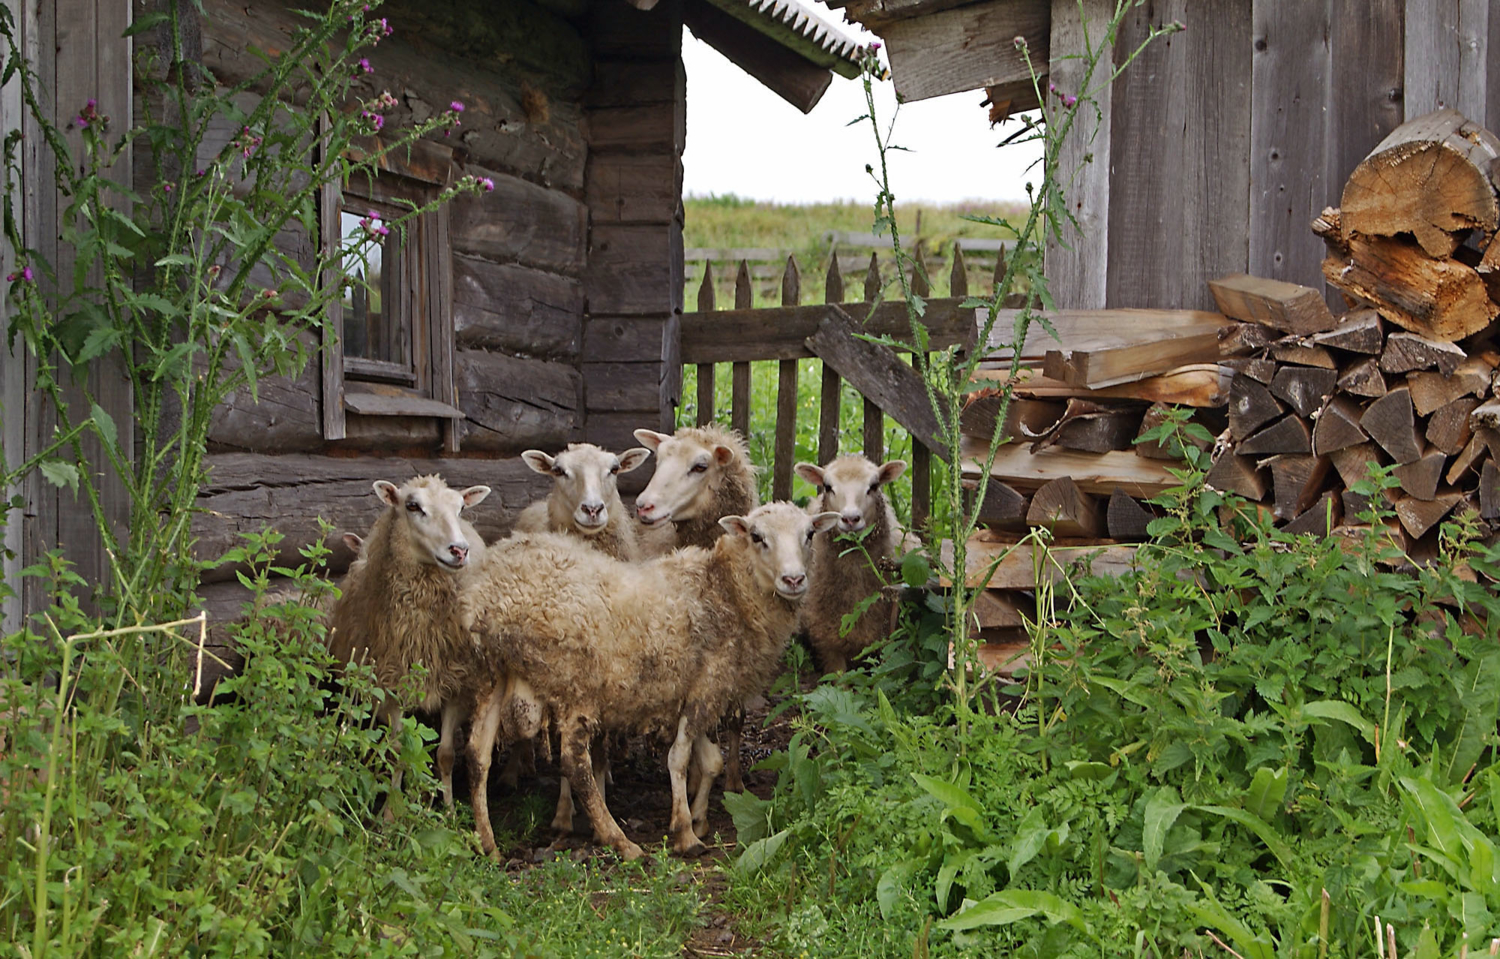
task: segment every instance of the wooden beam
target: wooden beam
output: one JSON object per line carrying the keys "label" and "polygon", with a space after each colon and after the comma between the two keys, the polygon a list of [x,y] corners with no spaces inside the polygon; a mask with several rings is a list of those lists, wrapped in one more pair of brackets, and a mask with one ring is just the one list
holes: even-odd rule
{"label": "wooden beam", "polygon": [[1108,270],[1108,233],[1112,83],[1104,82],[1114,55],[1103,26],[1111,20],[1115,5],[1113,0],[1051,0],[1051,25],[1049,78],[1061,90],[1073,96],[1080,92],[1091,42],[1100,61],[1090,82],[1095,103],[1078,108],[1069,134],[1059,146],[1058,169],[1067,171],[1065,205],[1071,217],[1059,220],[1059,235],[1048,234],[1045,255],[1045,270],[1053,301],[1064,308],[1096,309],[1105,307]]}
{"label": "wooden beam", "polygon": [[[1163,309],[1083,309],[1075,310],[1033,311],[1022,350],[1022,360],[1043,361],[1051,350],[1099,350],[1150,345],[1163,338],[1172,338],[1210,330],[1221,330],[1235,325],[1223,314],[1210,311]],[[1006,361],[1012,358],[1017,326],[1024,311],[1017,309],[1000,309],[987,342],[989,361]],[[1039,321],[1043,317],[1056,332],[1055,338]]]}
{"label": "wooden beam", "polygon": [[694,2],[683,5],[683,22],[697,38],[704,41],[774,93],[804,113],[808,113],[821,99],[832,81],[830,69],[816,64],[745,22],[707,2]]}
{"label": "wooden beam", "polygon": [[[1052,547],[1037,556],[1038,547],[1030,543],[1016,545],[990,542],[972,537],[967,546],[966,585],[973,587],[986,586],[992,589],[1035,589],[1040,582],[1057,582],[1069,576],[1086,575],[1121,575],[1134,569],[1137,547],[1116,545],[1089,547]],[[954,555],[951,541],[944,540],[940,549],[941,561],[951,569]],[[945,577],[939,581],[948,586],[952,583]]]}
{"label": "wooden beam", "polygon": [[1302,335],[1332,330],[1337,324],[1321,293],[1309,287],[1287,282],[1242,274],[1233,274],[1208,283],[1220,311],[1238,320],[1260,323],[1285,332]]}
{"label": "wooden beam", "polygon": [[[1003,447],[997,452],[991,471],[991,477],[1021,489],[1036,489],[1057,478],[1070,476],[1082,492],[1110,496],[1117,487],[1137,498],[1150,498],[1182,483],[1162,462],[1138,457],[1128,450],[1098,454],[1080,453],[1053,447],[1034,454],[1023,445],[1011,443]],[[966,438],[962,446],[963,468],[968,475],[976,475],[988,451],[983,443]]]}
{"label": "wooden beam", "polygon": [[[1014,395],[1036,399],[1064,399],[1072,397],[1137,400],[1148,403],[1159,402],[1204,408],[1224,406],[1228,399],[1233,368],[1214,364],[1194,364],[1162,375],[1127,384],[1094,390],[1072,386],[1040,375],[1035,370],[1023,370],[1014,387]],[[1001,389],[1012,379],[1008,370],[980,369],[974,373],[973,379]]]}
{"label": "wooden beam", "polygon": [[1094,389],[1142,380],[1189,364],[1216,361],[1219,357],[1219,325],[1207,327],[1152,331],[1151,342],[1095,348],[1069,346],[1046,353],[1043,370],[1046,375],[1072,385]]}
{"label": "wooden beam", "polygon": [[897,96],[906,102],[1031,79],[1031,70],[1013,38],[1024,37],[1030,62],[1041,71],[1049,61],[1051,0],[984,0],[961,7],[893,22],[882,32],[887,44]]}
{"label": "wooden beam", "polygon": [[[805,343],[828,314],[826,304],[754,309],[739,308],[734,309],[707,313],[685,313],[681,318],[681,347],[683,363],[728,362],[799,359],[814,356]],[[960,298],[936,298],[928,300],[923,322],[929,330],[931,349],[942,349],[951,346],[972,347],[977,331],[974,308],[959,308]],[[910,322],[905,302],[889,301],[879,304],[867,318],[866,307],[852,304],[849,313],[858,332],[872,335],[889,335],[902,342],[911,337]]]}

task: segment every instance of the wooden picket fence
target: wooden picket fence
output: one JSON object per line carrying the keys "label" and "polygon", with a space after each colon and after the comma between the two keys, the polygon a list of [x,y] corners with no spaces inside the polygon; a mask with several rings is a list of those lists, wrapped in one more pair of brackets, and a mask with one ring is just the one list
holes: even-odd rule
{"label": "wooden picket fence", "polygon": [[[878,463],[884,456],[884,416],[889,415],[912,436],[912,520],[920,530],[930,514],[931,455],[949,456],[939,437],[937,423],[918,373],[890,349],[860,338],[859,333],[909,338],[910,325],[904,300],[880,301],[882,282],[879,258],[873,253],[864,278],[862,303],[845,308],[844,278],[835,253],[827,275],[822,304],[801,304],[801,272],[794,256],[788,256],[781,276],[781,306],[752,309],[752,275],[747,261],[740,260],[735,280],[733,309],[717,309],[712,262],[704,262],[695,311],[682,315],[681,348],[683,367],[696,366],[698,424],[711,420],[715,409],[716,363],[731,363],[730,425],[748,438],[751,419],[751,363],[778,363],[772,487],[774,499],[790,498],[797,436],[798,360],[813,357],[823,360],[818,423],[818,461],[824,464],[839,454],[841,383],[846,380],[863,396],[863,455]],[[975,309],[959,306],[967,298],[968,280],[961,249],[952,259],[949,297],[928,298],[923,319],[930,333],[930,348],[972,347],[976,332]],[[913,292],[930,297],[930,282],[919,252],[909,281]]]}

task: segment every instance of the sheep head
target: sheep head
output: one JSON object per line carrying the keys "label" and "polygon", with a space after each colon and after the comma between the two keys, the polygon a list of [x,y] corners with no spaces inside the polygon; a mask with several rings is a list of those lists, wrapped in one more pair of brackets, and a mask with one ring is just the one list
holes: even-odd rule
{"label": "sheep head", "polygon": [[819,489],[818,505],[839,515],[838,533],[854,534],[875,523],[884,504],[879,493],[881,487],[897,479],[906,469],[906,461],[892,460],[878,466],[863,456],[841,456],[821,468],[809,463],[799,463],[794,467],[797,474]]}
{"label": "sheep head", "polygon": [[650,526],[670,520],[684,521],[695,518],[712,503],[719,478],[740,452],[734,446],[720,442],[704,442],[711,436],[701,429],[685,428],[673,436],[644,429],[633,432],[637,439],[657,454],[656,474],[636,499],[637,516],[642,524]]}
{"label": "sheep head", "polygon": [[651,450],[637,447],[617,455],[592,444],[574,443],[554,457],[538,450],[528,450],[521,455],[523,459],[534,471],[555,477],[555,494],[568,508],[574,528],[581,535],[594,535],[605,529],[610,521],[609,510],[611,502],[618,505],[617,475],[637,469],[651,454]]}
{"label": "sheep head", "polygon": [[745,516],[725,516],[718,521],[728,534],[725,539],[743,540],[757,587],[765,591],[773,590],[786,599],[795,600],[802,598],[808,590],[807,572],[815,534],[832,529],[839,521],[839,513],[827,512],[810,515],[788,502],[774,502],[760,507]]}
{"label": "sheep head", "polygon": [[406,537],[407,545],[421,562],[430,562],[449,570],[459,570],[467,565],[472,545],[460,519],[460,510],[480,503],[491,491],[489,486],[473,486],[461,491],[452,489],[438,476],[419,476],[399,486],[386,481],[376,481],[373,485],[376,493],[389,509],[396,510],[397,535]]}

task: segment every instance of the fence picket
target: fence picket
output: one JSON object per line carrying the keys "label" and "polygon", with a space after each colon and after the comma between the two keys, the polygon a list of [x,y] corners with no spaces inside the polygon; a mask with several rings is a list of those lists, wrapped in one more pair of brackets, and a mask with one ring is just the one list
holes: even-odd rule
{"label": "fence picket", "polygon": [[[773,473],[773,498],[780,501],[791,497],[793,469],[795,457],[798,360],[781,360],[779,366]],[[782,306],[797,306],[800,298],[800,272],[794,256],[788,256],[782,283]]]}
{"label": "fence picket", "polygon": [[930,296],[930,284],[921,243],[919,242],[914,245],[914,257],[910,282],[910,289],[913,294],[925,298]]}
{"label": "fence picket", "polygon": [[[750,420],[751,374],[749,362],[735,362],[732,368],[731,427],[748,441],[750,434],[749,424]],[[735,285],[735,310],[749,310],[752,306],[752,286],[747,262],[741,259]]]}
{"label": "fence picket", "polygon": [[961,247],[955,241],[950,276],[950,297],[966,297],[968,293],[966,266],[963,256]]}
{"label": "fence picket", "polygon": [[[821,384],[818,459],[819,465],[825,465],[838,455],[840,425],[841,377],[825,362],[822,366],[822,380]],[[835,304],[842,303],[844,296],[843,283],[836,251],[831,257],[825,288],[825,303]]]}
{"label": "fence picket", "polygon": [[997,251],[995,266],[992,279],[992,295],[1000,290],[1007,267],[1006,253],[1003,247]]}
{"label": "fence picket", "polygon": [[[715,413],[715,365],[710,363],[697,365],[697,411],[696,424],[701,426],[713,421]],[[715,298],[714,281],[711,261],[705,261],[703,280],[698,292],[697,307],[700,312],[713,312],[715,308]]]}
{"label": "fence picket", "polygon": [[[863,452],[866,458],[878,464],[882,461],[884,446],[884,413],[869,397],[863,400]],[[866,303],[873,303],[880,295],[882,285],[877,256],[872,252],[864,284],[864,299]]]}

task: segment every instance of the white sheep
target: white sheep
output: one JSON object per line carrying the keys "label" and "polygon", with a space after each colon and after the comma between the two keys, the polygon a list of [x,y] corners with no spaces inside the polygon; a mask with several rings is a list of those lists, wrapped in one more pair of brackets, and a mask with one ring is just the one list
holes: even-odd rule
{"label": "white sheep", "polygon": [[[759,505],[755,471],[742,436],[712,423],[697,427],[683,427],[670,436],[645,429],[635,430],[634,436],[658,455],[654,477],[636,499],[637,517],[643,525],[655,530],[670,521],[676,532],[676,546],[712,547],[723,531],[718,520],[727,515],[745,515]],[[723,720],[727,761],[724,789],[736,792],[743,791],[740,755],[744,717],[743,701],[732,705]]]}
{"label": "white sheep", "polygon": [[[561,764],[597,835],[627,859],[642,856],[641,848],[626,838],[604,804],[592,767],[590,743],[599,732],[664,733],[673,739],[667,762],[672,786],[671,842],[675,851],[692,856],[703,851],[696,829],[706,827],[708,789],[719,768],[718,754],[706,736],[725,709],[768,686],[796,624],[798,603],[808,589],[808,566],[814,534],[837,523],[837,513],[810,516],[789,503],[773,503],[742,516],[721,518],[726,533],[711,550],[690,547],[638,565],[622,563],[555,534],[520,535],[497,545],[472,573],[460,600],[464,623],[472,628],[485,658],[499,669],[499,681],[478,696],[468,752],[475,781],[475,823],[485,852],[497,855],[484,793],[491,753],[501,729],[508,740],[528,737],[550,724],[561,736]],[[686,798],[689,757],[696,757],[698,787],[692,807]]]}
{"label": "white sheep", "polygon": [[[889,635],[891,605],[876,564],[897,554],[902,535],[883,487],[901,476],[908,464],[897,459],[878,466],[863,456],[841,456],[821,468],[809,463],[797,463],[794,471],[819,491],[807,508],[812,514],[830,510],[840,515],[837,528],[814,544],[811,590],[802,608],[803,625],[822,668],[830,672],[846,670],[849,660]],[[868,606],[846,633],[842,628],[843,619],[862,602],[875,595],[882,597]]]}
{"label": "white sheep", "polygon": [[[375,493],[387,505],[367,535],[329,615],[328,648],[339,662],[364,662],[373,668],[378,685],[388,693],[379,706],[378,717],[389,724],[393,736],[398,732],[404,707],[442,712],[438,760],[445,803],[451,807],[455,733],[468,712],[469,695],[484,667],[457,615],[460,577],[485,554],[485,544],[472,526],[459,515],[462,508],[477,505],[491,492],[488,486],[473,486],[461,491],[451,489],[439,476],[420,476],[398,487],[387,481],[374,482]],[[427,671],[418,695],[403,703],[395,694],[405,684],[412,667],[420,663]],[[400,790],[401,770],[398,765],[393,777],[392,792]]]}
{"label": "white sheep", "polygon": [[576,535],[604,553],[626,561],[639,559],[638,533],[618,494],[617,475],[637,469],[651,454],[651,450],[637,447],[616,455],[592,444],[574,443],[553,457],[539,450],[527,450],[521,457],[533,471],[555,477],[554,487],[546,498],[531,504],[522,512],[515,525],[515,532],[556,532]]}

